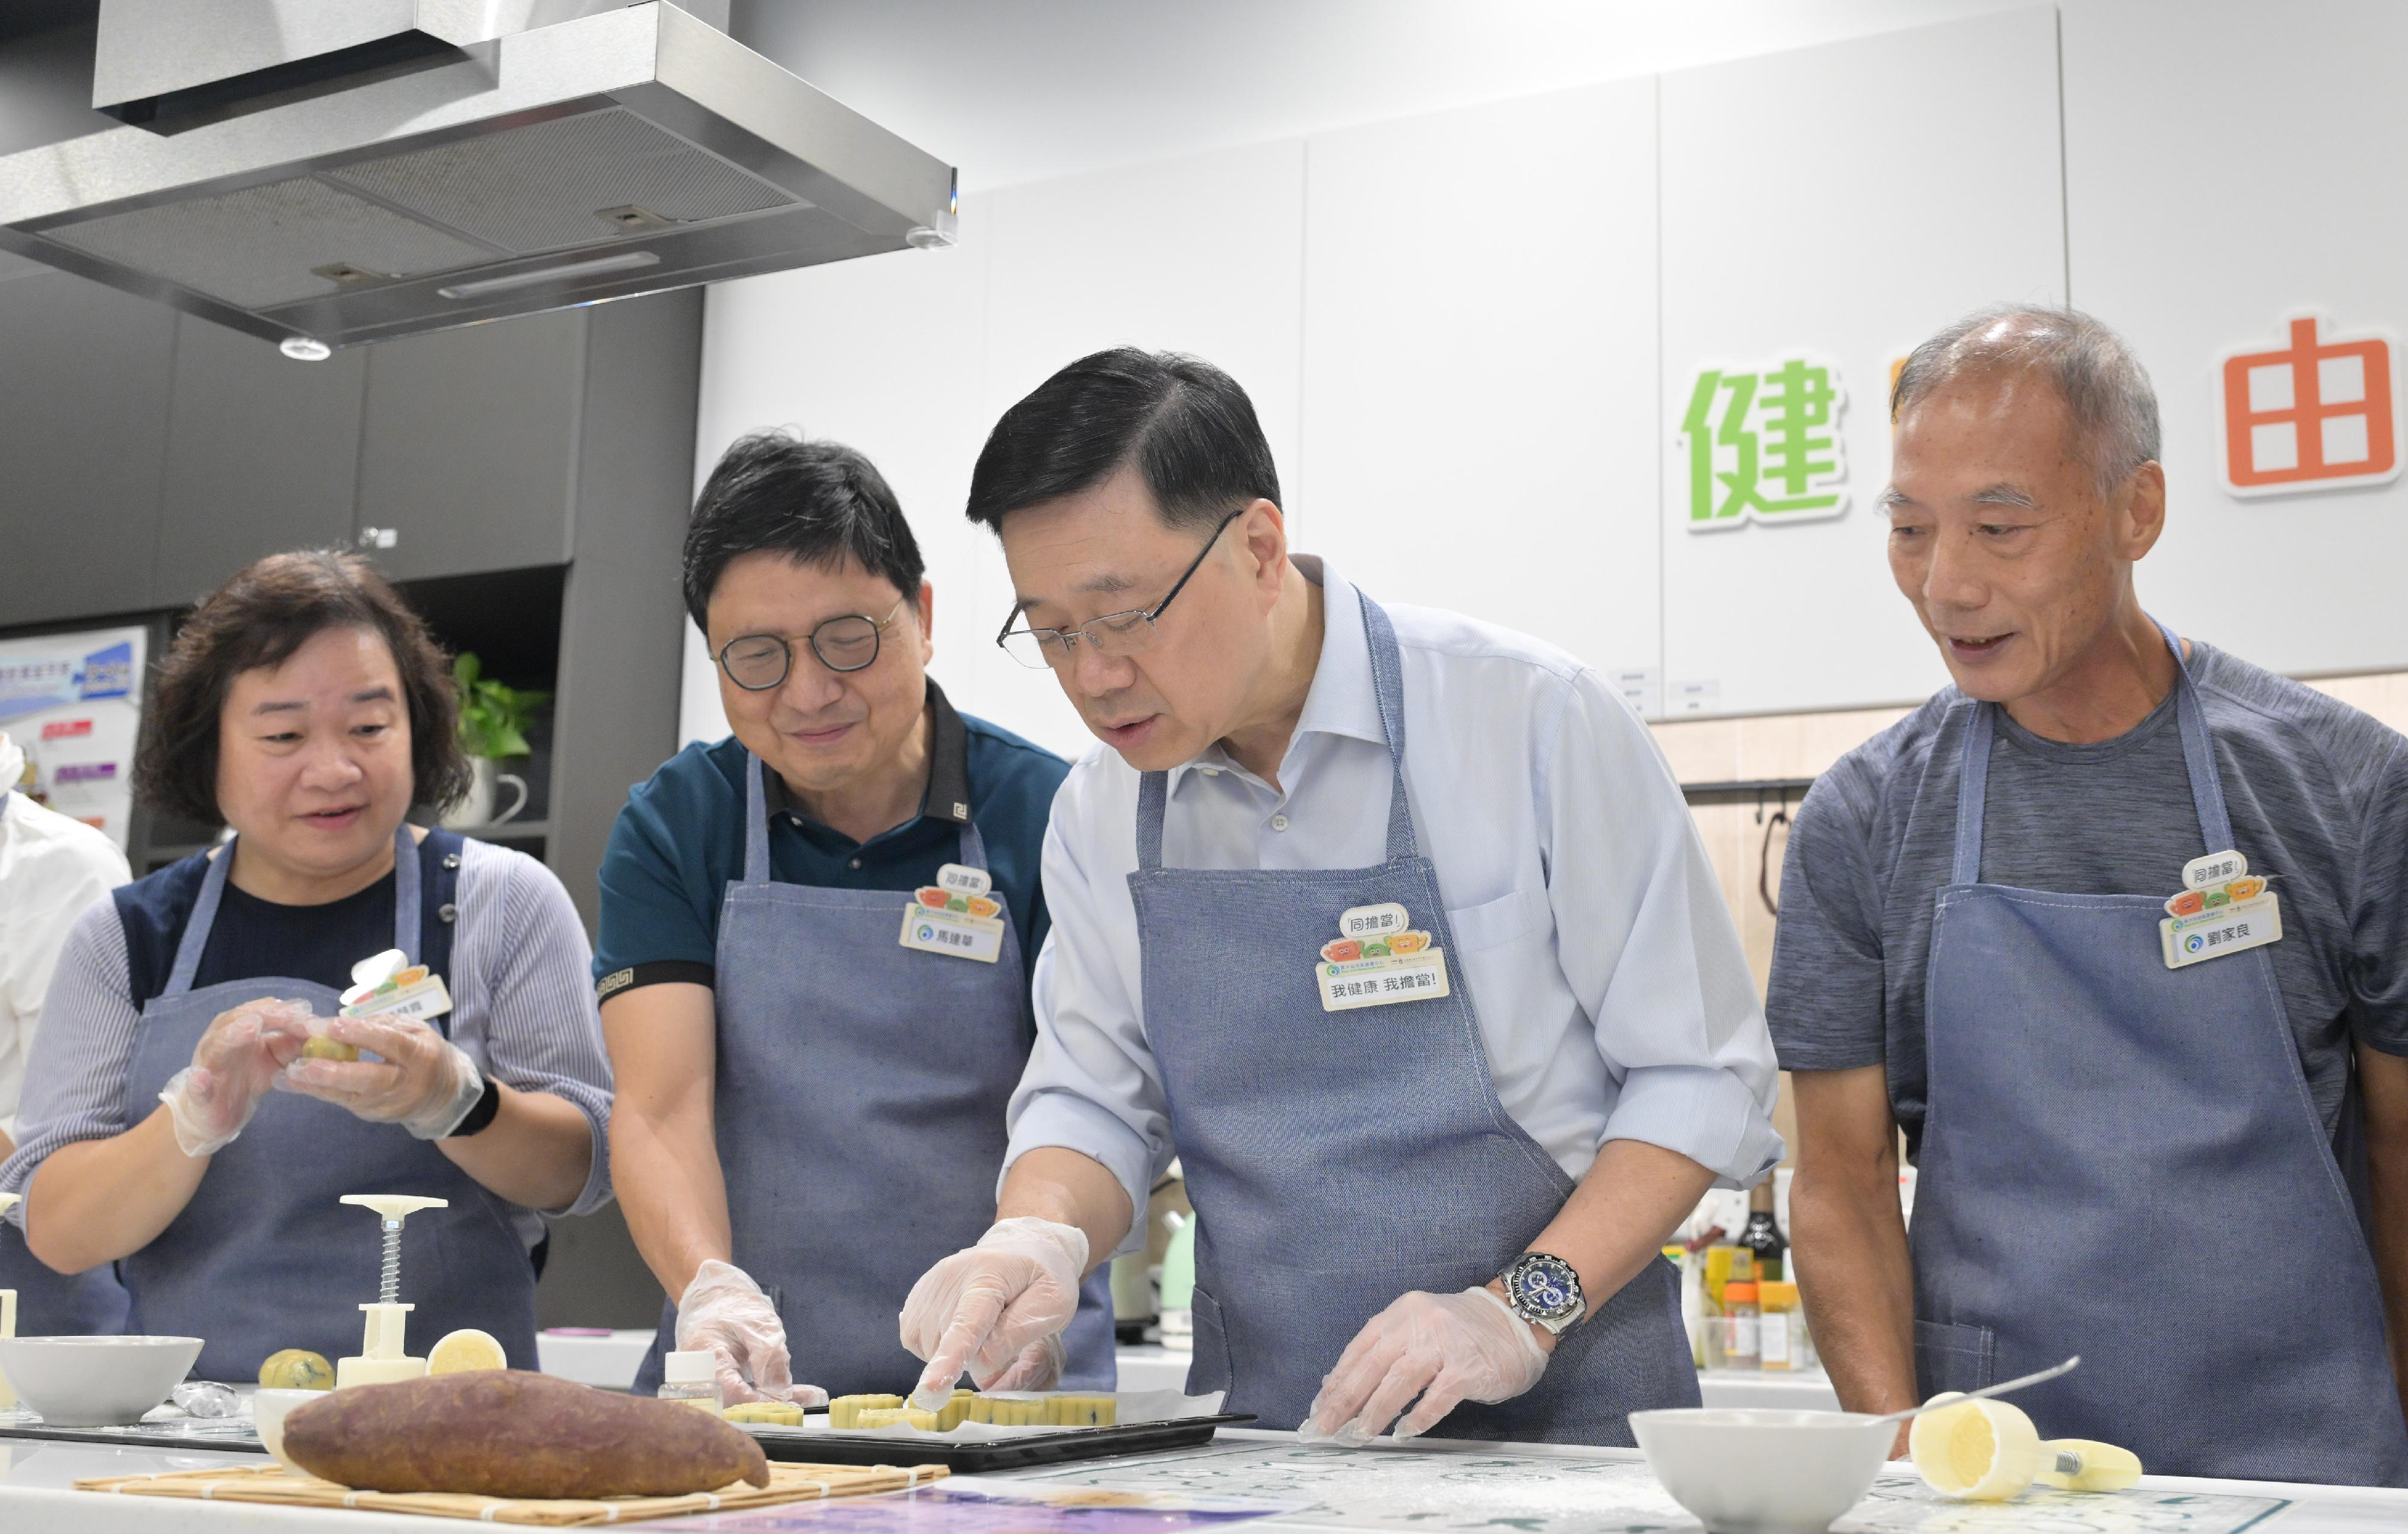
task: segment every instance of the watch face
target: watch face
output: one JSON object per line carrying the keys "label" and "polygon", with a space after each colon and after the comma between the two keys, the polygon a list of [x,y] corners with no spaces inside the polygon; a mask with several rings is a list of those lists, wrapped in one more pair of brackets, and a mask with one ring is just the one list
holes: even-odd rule
{"label": "watch face", "polygon": [[1534,1256],[1523,1259],[1514,1266],[1510,1286],[1521,1307],[1544,1317],[1553,1318],[1571,1313],[1581,1302],[1577,1275],[1568,1263],[1551,1257]]}

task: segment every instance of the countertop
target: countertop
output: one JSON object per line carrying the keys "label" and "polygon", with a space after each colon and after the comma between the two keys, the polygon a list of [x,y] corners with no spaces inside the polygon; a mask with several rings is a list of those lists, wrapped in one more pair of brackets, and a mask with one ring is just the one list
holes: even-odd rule
{"label": "countertop", "polygon": [[[910,1530],[1022,1528],[1122,1534],[1141,1525],[1120,1518],[1044,1510],[1007,1519],[960,1503],[966,1496],[1058,1497],[1100,1486],[1163,1497],[1270,1501],[1281,1510],[1251,1526],[1270,1534],[1341,1530],[1505,1534],[1695,1534],[1698,1526],[1666,1500],[1636,1451],[1425,1441],[1409,1447],[1304,1448],[1287,1434],[1230,1430],[1205,1447],[1160,1455],[947,1482],[921,1498],[909,1521]],[[2037,1493],[2043,1500],[1983,1508],[1936,1502],[1899,1467],[1891,1467],[1868,1500],[1835,1526],[1840,1534],[1971,1534],[2045,1529],[2052,1534],[2392,1534],[2408,1525],[2408,1491],[2156,1478],[2115,1498]],[[0,1448],[0,1529],[11,1534],[441,1534],[446,1522],[396,1515],[112,1497],[71,1489],[74,1479],[206,1468],[216,1461],[258,1464],[257,1456],[13,1442]],[[695,1530],[836,1530],[817,1514],[778,1509],[651,1526]],[[1166,1531],[1190,1526],[1160,1513],[1144,1515],[1141,1527]],[[905,1527],[864,1522],[856,1511],[844,1526],[864,1534]]]}
{"label": "countertop", "polygon": [[[538,1335],[539,1366],[544,1372],[607,1388],[625,1389],[655,1335],[649,1329],[614,1331],[598,1335],[569,1335],[548,1332]],[[1837,1410],[1839,1401],[1820,1369],[1798,1373],[1709,1371],[1700,1375],[1701,1393],[1707,1406]],[[1123,1345],[1116,1350],[1121,1391],[1183,1389],[1191,1355],[1154,1345]]]}

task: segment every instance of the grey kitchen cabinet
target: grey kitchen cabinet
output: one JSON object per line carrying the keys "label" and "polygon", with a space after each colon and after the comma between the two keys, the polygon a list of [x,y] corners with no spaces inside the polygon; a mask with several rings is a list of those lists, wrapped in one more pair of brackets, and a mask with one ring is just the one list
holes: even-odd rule
{"label": "grey kitchen cabinet", "polygon": [[196,318],[179,316],[157,544],[150,588],[153,606],[189,605],[265,553],[308,547],[348,547],[355,533],[356,487],[367,353],[350,349],[321,362],[293,362],[273,344]]}
{"label": "grey kitchen cabinet", "polygon": [[563,563],[570,559],[590,310],[573,308],[377,344],[368,350],[356,516],[362,546],[392,578],[404,580]]}
{"label": "grey kitchen cabinet", "polygon": [[157,529],[175,332],[173,310],[64,272],[43,270],[0,278],[0,627],[125,612],[144,605]]}

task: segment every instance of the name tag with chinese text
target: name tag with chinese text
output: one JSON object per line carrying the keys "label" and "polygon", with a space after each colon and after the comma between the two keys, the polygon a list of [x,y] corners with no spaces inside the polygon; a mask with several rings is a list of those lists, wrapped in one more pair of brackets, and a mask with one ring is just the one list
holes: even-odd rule
{"label": "name tag with chinese text", "polygon": [[1412,954],[1319,963],[1314,970],[1323,1011],[1335,1012],[1449,996],[1449,976],[1442,948],[1429,947]]}
{"label": "name tag with chinese text", "polygon": [[2270,889],[2260,895],[2186,916],[2163,918],[2159,923],[2166,967],[2177,970],[2192,964],[2270,945],[2283,938],[2278,897]]}
{"label": "name tag with chinese text", "polygon": [[993,963],[998,961],[1005,922],[999,917],[978,916],[916,903],[905,908],[899,942],[906,948]]}

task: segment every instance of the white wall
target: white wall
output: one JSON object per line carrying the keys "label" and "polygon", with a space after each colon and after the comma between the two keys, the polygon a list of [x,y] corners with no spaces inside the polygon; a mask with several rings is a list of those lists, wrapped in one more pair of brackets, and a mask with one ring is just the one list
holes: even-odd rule
{"label": "white wall", "polygon": [[2408,7],[2384,3],[2267,6],[2226,0],[2128,0],[2068,7],[2065,25],[2068,218],[2074,301],[2122,328],[2150,367],[2162,403],[2172,515],[2165,536],[2143,568],[2143,595],[2163,619],[2276,670],[2298,674],[2381,671],[2408,666],[2408,624],[2401,618],[2400,572],[2408,568],[2408,484],[2243,500],[2218,488],[2224,448],[2214,384],[2219,352],[2280,345],[2293,311],[2322,309],[2336,332],[2388,332],[2395,343],[2408,338],[2408,214],[2397,188],[2408,144],[2400,86],[2408,77]]}
{"label": "white wall", "polygon": [[[1115,341],[1196,351],[1227,367],[1253,391],[1276,451],[1297,538],[1388,599],[1447,604],[1541,633],[1604,669],[1648,673],[1703,713],[1892,705],[1927,693],[1943,675],[1885,574],[1872,498],[1885,478],[1887,367],[1938,323],[1993,298],[2072,299],[2128,331],[2157,376],[2175,515],[2143,591],[2168,618],[2286,670],[2374,670],[2408,665],[2408,632],[2378,600],[2408,536],[2402,485],[2243,504],[2216,486],[2210,379],[2219,348],[2277,335],[2289,307],[2323,305],[2344,329],[2408,325],[2394,202],[2366,189],[2408,144],[2386,85],[2408,64],[2408,19],[2372,0],[2295,7],[2114,0],[2033,5],[1664,7],[1329,1],[1326,7],[752,7],[753,40],[908,134],[931,126],[974,140],[953,153],[994,177],[1068,164],[1075,173],[968,194],[960,248],[781,274],[711,291],[697,475],[738,431],[784,421],[855,444],[888,470],[921,536],[939,589],[937,674],[964,705],[1068,753],[1088,741],[1045,675],[1019,672],[990,643],[1011,597],[989,538],[959,518],[969,466],[995,416],[1055,365]],[[1689,533],[1678,418],[1699,366],[1775,360],[1801,349],[1832,359],[1847,389],[1848,511],[1819,524]],[[941,68],[898,66],[903,15],[953,44]],[[1731,60],[1547,92],[1568,71],[1612,74],[1611,59],[1684,63]],[[691,732],[716,733],[715,698],[695,689]],[[1879,33],[1755,58],[1770,42]],[[1517,83],[1513,99],[1442,107]],[[1351,123],[1373,105],[1403,115]]]}
{"label": "white wall", "polygon": [[1656,80],[1645,77],[1317,135],[1308,141],[1303,332],[1304,440],[1301,460],[1283,460],[1301,541],[1383,600],[1462,608],[1538,634],[1610,668],[1654,666],[1659,641],[1654,488],[1655,329],[1651,304],[1631,300],[1656,288]]}
{"label": "white wall", "polygon": [[[1664,670],[1670,713],[1688,695],[1694,712],[1759,713],[1862,706],[1922,697],[1946,682],[1944,669],[1889,579],[1884,521],[1871,502],[1887,478],[1889,366],[1923,337],[1985,299],[2064,300],[2055,7],[2032,7],[1662,77],[1662,392]],[[1690,528],[1687,449],[1674,435],[1701,368],[1716,363],[1763,368],[1800,354],[1828,359],[1845,396],[1835,438],[1845,447],[1844,511],[1795,525]]]}

